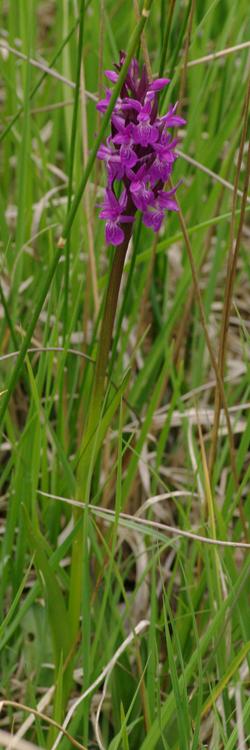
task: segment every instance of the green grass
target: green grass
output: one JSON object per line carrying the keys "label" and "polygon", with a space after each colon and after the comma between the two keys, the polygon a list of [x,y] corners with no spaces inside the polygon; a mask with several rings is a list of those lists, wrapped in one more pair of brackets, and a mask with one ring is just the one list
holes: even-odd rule
{"label": "green grass", "polygon": [[[248,198],[245,214],[242,193],[247,187],[247,153],[249,132],[244,132],[249,65],[248,4],[217,0],[200,2],[153,0],[149,17],[137,16],[133,2],[46,0],[5,0],[0,6],[0,153],[0,227],[1,278],[0,297],[0,464],[0,677],[0,747],[6,747],[14,734],[17,747],[56,748],[67,750],[74,746],[118,750],[247,750],[250,736],[249,668],[250,664],[249,582],[250,452],[249,308],[250,286]],[[84,443],[83,436],[89,406],[105,295],[114,252],[105,247],[103,222],[97,217],[106,175],[95,153],[108,132],[110,115],[120,88],[118,83],[106,118],[99,119],[94,100],[105,91],[104,71],[116,60],[121,48],[143,60],[142,31],[153,73],[171,76],[171,84],[160,100],[161,113],[182,95],[181,109],[187,121],[179,146],[183,156],[175,164],[174,181],[183,180],[177,193],[191,246],[178,216],[169,213],[158,239],[137,220],[131,250],[124,267],[106,389],[95,436]],[[243,218],[232,290],[228,334],[220,343],[221,324],[226,310],[228,257]],[[223,411],[219,436],[213,428],[218,403],[225,401],[230,418],[231,439]],[[223,395],[216,365],[223,342],[226,346]],[[201,289],[202,311],[190,262],[190,249]],[[216,537],[232,546],[207,544],[203,539]],[[225,180],[240,191],[235,200]],[[87,96],[79,95],[84,77]],[[237,166],[241,145],[244,151],[241,165]],[[8,46],[27,56],[23,61]],[[214,59],[211,54],[224,50],[226,54]],[[85,502],[76,508],[75,497]],[[212,362],[208,342],[216,358]]]}

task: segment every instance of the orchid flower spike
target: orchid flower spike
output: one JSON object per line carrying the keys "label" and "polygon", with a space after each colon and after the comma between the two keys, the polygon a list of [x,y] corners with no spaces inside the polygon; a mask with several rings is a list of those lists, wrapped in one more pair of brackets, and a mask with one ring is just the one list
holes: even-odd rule
{"label": "orchid flower spike", "polygon": [[[118,246],[124,241],[123,223],[133,222],[137,210],[142,211],[142,220],[145,225],[158,232],[163,222],[166,211],[177,211],[178,207],[174,197],[177,187],[169,191],[164,191],[164,183],[170,178],[177,155],[175,151],[177,140],[172,138],[170,128],[184,126],[185,120],[176,114],[177,104],[170,106],[168,112],[162,116],[158,116],[158,93],[171,82],[166,78],[159,78],[150,83],[144,64],[140,76],[138,61],[134,58],[131,62],[124,82],[111,117],[111,133],[105,144],[101,145],[97,154],[98,158],[104,161],[107,172],[107,185],[104,202],[101,208],[100,217],[106,220],[106,242]],[[120,59],[114,70],[105,70],[105,75],[112,84],[116,82],[126,56],[124,52],[120,52]],[[107,110],[111,96],[111,90],[106,88],[106,97],[97,104],[97,108],[102,114]],[[122,185],[119,199],[116,194],[117,183]]]}

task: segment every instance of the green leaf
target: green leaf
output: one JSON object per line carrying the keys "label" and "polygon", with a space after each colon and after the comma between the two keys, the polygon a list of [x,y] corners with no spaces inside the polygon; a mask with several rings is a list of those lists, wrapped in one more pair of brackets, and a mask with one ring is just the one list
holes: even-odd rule
{"label": "green leaf", "polygon": [[69,635],[70,631],[68,616],[63,596],[55,574],[49,564],[44,548],[44,544],[42,536],[39,532],[35,531],[31,523],[25,508],[23,507],[25,526],[30,547],[33,554],[37,573],[41,581],[48,607],[48,614],[54,646],[55,659],[58,669],[62,657],[64,662],[70,650],[70,639]]}

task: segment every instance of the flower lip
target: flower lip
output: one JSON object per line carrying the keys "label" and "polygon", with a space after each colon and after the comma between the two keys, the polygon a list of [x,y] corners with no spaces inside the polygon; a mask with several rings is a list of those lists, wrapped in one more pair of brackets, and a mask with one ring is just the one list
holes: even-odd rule
{"label": "flower lip", "polygon": [[107,88],[106,89],[106,97],[98,102],[96,106],[96,108],[99,112],[104,113],[106,110],[109,104],[111,96],[111,90]]}
{"label": "flower lip", "polygon": [[118,225],[116,221],[112,221],[108,220],[106,224],[105,235],[107,244],[111,244],[115,246],[119,245],[123,242],[124,238],[124,232],[120,226]]}
{"label": "flower lip", "polygon": [[168,191],[160,190],[157,198],[159,207],[163,209],[167,209],[173,211],[178,211],[179,207],[176,201],[173,197],[175,195],[177,188],[180,183],[178,183],[175,187]]}
{"label": "flower lip", "polygon": [[150,183],[147,184],[147,179],[146,178],[133,181],[130,186],[130,194],[132,195],[132,199],[137,209],[144,211],[147,207],[154,199],[154,195],[153,191],[150,186]]}
{"label": "flower lip", "polygon": [[133,136],[135,144],[140,145],[145,148],[151,145],[155,144],[158,139],[159,135],[158,128],[155,126],[150,124],[149,120],[143,120],[137,125],[133,125]]}
{"label": "flower lip", "polygon": [[159,208],[155,205],[154,207],[148,207],[143,213],[143,221],[146,226],[153,229],[153,231],[158,232],[161,227],[163,219],[164,219],[164,210]]}
{"label": "flower lip", "polygon": [[137,164],[138,158],[135,152],[130,144],[122,144],[121,146],[120,153],[121,163],[126,165],[127,167],[131,168],[135,166]]}

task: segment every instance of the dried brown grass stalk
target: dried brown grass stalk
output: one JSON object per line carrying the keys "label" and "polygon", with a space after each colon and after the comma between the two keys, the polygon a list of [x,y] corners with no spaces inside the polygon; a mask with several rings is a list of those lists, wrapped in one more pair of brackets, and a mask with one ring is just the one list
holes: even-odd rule
{"label": "dried brown grass stalk", "polygon": [[[183,214],[177,199],[178,209],[179,207],[178,215],[181,228],[187,251],[192,273],[195,296],[199,309],[201,322],[213,369],[215,373],[217,385],[225,411],[225,415],[228,433],[231,465],[233,475],[236,487],[238,488],[238,482],[235,455],[233,434],[225,395],[223,380],[220,372],[213,349],[208,331],[203,303],[199,283],[196,267],[194,261],[191,245]],[[170,180],[171,187],[173,187],[172,181]]]}
{"label": "dried brown grass stalk", "polygon": [[0,702],[0,712],[4,706],[8,706],[25,711],[34,715],[59,730],[68,740],[71,744],[79,750],[87,750],[86,747],[73,738],[59,723],[38,710],[25,704],[10,700],[5,700],[5,699]]}
{"label": "dried brown grass stalk", "polygon": [[[229,321],[236,271],[246,207],[250,170],[250,144],[249,142],[247,163],[239,225],[236,240],[234,244],[235,216],[238,186],[245,142],[247,135],[247,130],[250,95],[250,79],[249,79],[243,112],[243,125],[239,151],[235,181],[235,185],[232,210],[232,217],[230,229],[230,245],[227,266],[227,272],[225,290],[225,302],[223,308],[219,344],[218,367],[220,378],[223,379],[226,355]],[[220,413],[222,400],[221,391],[217,382],[215,397],[215,412],[214,423],[211,440],[211,446],[209,460],[209,465],[210,475],[212,475],[217,448]],[[246,534],[246,526],[242,507],[241,510],[241,518]]]}

